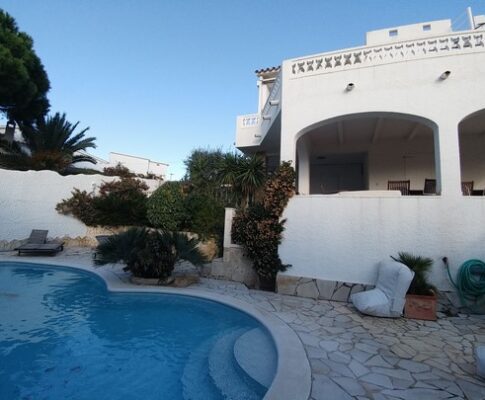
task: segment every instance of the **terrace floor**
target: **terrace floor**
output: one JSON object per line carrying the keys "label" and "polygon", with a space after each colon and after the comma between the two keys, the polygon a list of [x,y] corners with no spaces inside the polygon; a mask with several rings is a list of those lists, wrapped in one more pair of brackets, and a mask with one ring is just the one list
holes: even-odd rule
{"label": "terrace floor", "polygon": [[[334,400],[345,399],[472,399],[485,400],[485,381],[475,374],[474,348],[479,344],[485,344],[485,316],[459,314],[456,318],[440,315],[437,322],[378,318],[360,315],[351,305],[344,303],[300,298],[248,289],[242,284],[202,278],[200,283],[189,288],[225,295],[250,304],[281,319],[296,332],[303,344],[311,365],[312,379],[311,400],[330,399]],[[91,265],[91,250],[70,248],[55,257],[36,257],[35,260],[54,261],[58,263]],[[0,253],[0,261],[31,261],[33,258],[17,257],[14,252]],[[117,266],[104,267],[118,279],[126,283],[129,277]]]}

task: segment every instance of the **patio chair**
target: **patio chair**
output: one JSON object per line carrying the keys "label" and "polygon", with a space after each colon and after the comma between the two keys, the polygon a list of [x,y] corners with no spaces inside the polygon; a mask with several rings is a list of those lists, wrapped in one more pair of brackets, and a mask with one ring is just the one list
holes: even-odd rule
{"label": "patio chair", "polygon": [[375,289],[351,295],[351,300],[355,307],[362,313],[375,316],[396,318],[402,315],[405,302],[405,297],[415,273],[409,269],[405,264],[390,260],[380,263],[378,272],[378,276]]}
{"label": "patio chair", "polygon": [[473,193],[474,185],[474,181],[464,181],[466,182],[461,182],[462,190],[462,194],[465,196],[471,196]]}
{"label": "patio chair", "polygon": [[[97,235],[95,237],[98,243],[97,245],[98,247],[100,245],[108,242],[110,235]],[[97,247],[96,248],[93,254],[93,260],[98,260],[98,254]]]}
{"label": "patio chair", "polygon": [[401,191],[401,195],[405,196],[406,195],[410,195],[410,180],[398,180],[394,181],[388,181],[388,190],[397,190]]}
{"label": "patio chair", "polygon": [[41,230],[33,229],[26,243],[14,249],[18,251],[18,255],[20,255],[23,253],[27,253],[33,255],[41,255],[48,254],[53,255],[63,250],[64,242],[47,242],[47,238],[48,230]]}
{"label": "patio chair", "polygon": [[436,179],[425,179],[423,194],[427,195],[430,194],[436,194]]}

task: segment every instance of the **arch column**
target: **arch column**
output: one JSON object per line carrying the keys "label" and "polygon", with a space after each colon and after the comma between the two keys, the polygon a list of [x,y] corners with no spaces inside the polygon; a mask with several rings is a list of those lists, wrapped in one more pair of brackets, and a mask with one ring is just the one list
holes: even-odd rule
{"label": "arch column", "polygon": [[434,132],[436,173],[437,185],[437,192],[444,196],[462,196],[461,185],[460,152],[459,147],[458,124],[459,120],[452,117],[448,118],[441,118],[435,121],[437,124],[437,131]]}
{"label": "arch column", "polygon": [[297,183],[298,189],[299,194],[310,194],[310,149],[307,137],[303,136],[297,143],[297,169],[298,179]]}

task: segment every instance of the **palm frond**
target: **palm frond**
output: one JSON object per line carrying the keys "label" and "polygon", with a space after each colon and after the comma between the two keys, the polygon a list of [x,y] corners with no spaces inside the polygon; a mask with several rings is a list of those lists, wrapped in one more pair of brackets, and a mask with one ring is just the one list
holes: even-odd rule
{"label": "palm frond", "polygon": [[397,257],[391,256],[392,259],[405,265],[411,269],[415,274],[410,286],[408,293],[412,294],[427,295],[432,291],[437,292],[437,288],[428,282],[428,274],[433,264],[433,260],[430,258],[418,256],[405,252],[399,252]]}
{"label": "palm frond", "polygon": [[86,154],[77,154],[73,156],[72,157],[72,164],[74,164],[82,162],[86,162],[94,164],[98,164],[97,163],[96,159]]}
{"label": "palm frond", "polygon": [[98,245],[97,250],[98,257],[95,261],[95,264],[102,265],[109,263],[125,262],[129,266],[136,258],[138,253],[144,246],[148,232],[145,228],[131,228],[125,232],[115,235],[110,236],[107,241]]}

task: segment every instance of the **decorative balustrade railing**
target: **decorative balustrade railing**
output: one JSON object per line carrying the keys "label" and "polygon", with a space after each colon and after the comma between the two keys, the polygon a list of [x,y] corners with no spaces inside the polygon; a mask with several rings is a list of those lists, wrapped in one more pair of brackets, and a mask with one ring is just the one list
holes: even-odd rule
{"label": "decorative balustrade railing", "polygon": [[254,127],[260,125],[260,115],[258,114],[248,114],[250,115],[246,115],[242,116],[241,123],[242,127],[245,128],[250,127]]}
{"label": "decorative balustrade railing", "polygon": [[485,51],[485,31],[472,31],[471,32],[451,34],[442,36],[368,47],[361,47],[333,53],[325,53],[315,56],[298,59],[291,64],[291,77],[296,78],[301,76],[321,74],[354,68],[359,68],[377,65],[430,57],[447,56],[462,52]]}

